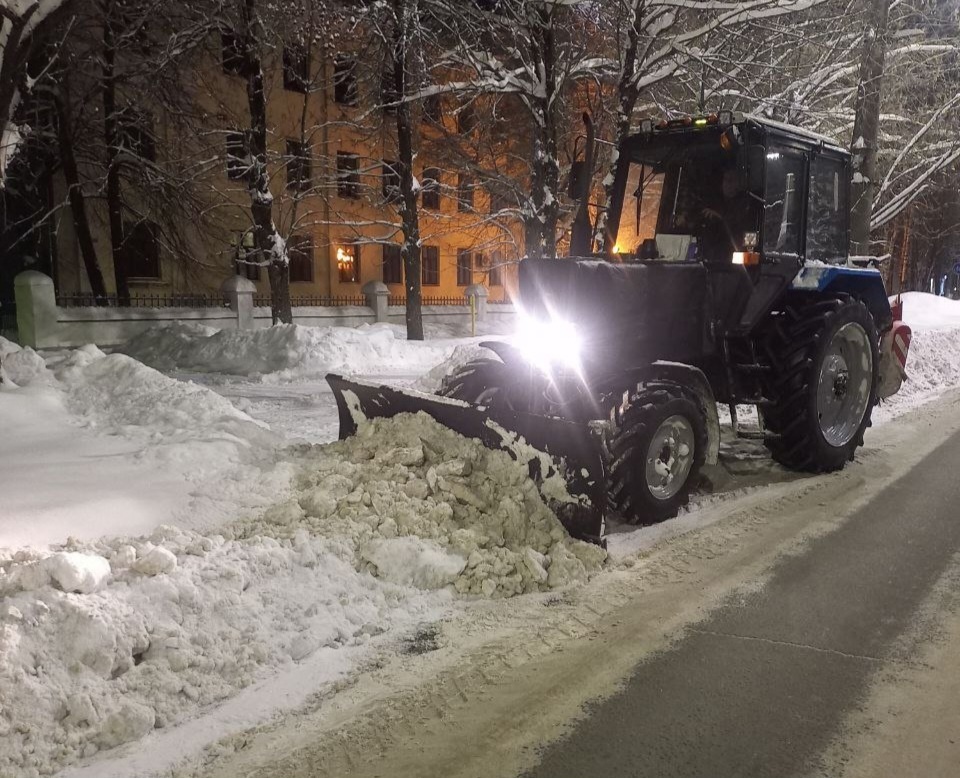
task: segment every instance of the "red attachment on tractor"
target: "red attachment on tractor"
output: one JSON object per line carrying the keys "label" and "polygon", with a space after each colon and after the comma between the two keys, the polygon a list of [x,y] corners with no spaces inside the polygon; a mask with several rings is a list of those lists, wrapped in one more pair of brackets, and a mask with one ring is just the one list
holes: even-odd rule
{"label": "red attachment on tractor", "polygon": [[892,350],[894,355],[901,367],[905,369],[908,352],[912,336],[912,331],[910,327],[902,321],[896,320],[893,325],[892,330]]}
{"label": "red attachment on tractor", "polygon": [[891,304],[892,319],[896,322],[901,322],[903,315],[903,302],[900,294],[898,292],[895,302]]}

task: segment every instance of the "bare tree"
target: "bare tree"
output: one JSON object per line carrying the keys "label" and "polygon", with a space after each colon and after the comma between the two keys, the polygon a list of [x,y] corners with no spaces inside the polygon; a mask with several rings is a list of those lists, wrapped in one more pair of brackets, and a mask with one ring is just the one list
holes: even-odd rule
{"label": "bare tree", "polygon": [[[0,5],[0,186],[2,184],[7,166],[17,147],[21,136],[21,129],[15,122],[16,113],[24,90],[29,91],[29,84],[26,79],[26,66],[31,54],[56,25],[71,13],[75,0],[4,0]],[[51,49],[51,56],[56,56],[56,49]]]}

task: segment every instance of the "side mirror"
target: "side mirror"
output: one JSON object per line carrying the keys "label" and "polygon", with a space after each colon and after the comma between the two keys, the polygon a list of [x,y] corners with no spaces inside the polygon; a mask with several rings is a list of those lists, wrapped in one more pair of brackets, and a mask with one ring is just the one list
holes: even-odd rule
{"label": "side mirror", "polygon": [[744,177],[747,189],[753,196],[763,197],[764,190],[766,151],[763,145],[750,145],[745,148],[743,157]]}

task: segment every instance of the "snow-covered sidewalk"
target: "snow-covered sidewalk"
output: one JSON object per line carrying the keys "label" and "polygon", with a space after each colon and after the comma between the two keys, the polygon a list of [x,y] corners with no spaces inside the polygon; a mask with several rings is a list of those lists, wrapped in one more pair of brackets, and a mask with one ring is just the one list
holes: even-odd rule
{"label": "snow-covered sidewalk", "polygon": [[[402,636],[471,602],[461,595],[497,598],[558,589],[598,574],[606,556],[595,547],[571,540],[544,505],[523,466],[418,416],[373,423],[349,440],[336,443],[336,411],[321,377],[331,369],[435,389],[444,370],[477,352],[476,338],[407,343],[393,327],[317,330],[286,326],[250,333],[217,333],[194,327],[177,327],[145,334],[119,354],[105,355],[93,346],[46,357],[0,340],[6,382],[0,398],[0,775],[119,776],[146,775],[221,737],[295,706],[395,645]],[[925,295],[905,295],[907,322],[915,328],[906,386],[874,413],[877,422],[886,422],[960,384],[960,304]],[[610,547],[622,557],[703,525],[697,506],[674,521],[617,535]],[[180,381],[147,366],[143,361],[195,381]],[[727,448],[733,458],[761,454]],[[137,750],[111,748],[142,740]]]}

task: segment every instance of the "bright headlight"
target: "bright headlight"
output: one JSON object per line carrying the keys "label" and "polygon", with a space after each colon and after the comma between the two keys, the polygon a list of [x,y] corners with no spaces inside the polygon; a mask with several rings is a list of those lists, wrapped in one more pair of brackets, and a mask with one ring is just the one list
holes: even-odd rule
{"label": "bright headlight", "polygon": [[527,360],[538,367],[547,371],[557,366],[563,366],[573,369],[579,368],[582,340],[572,323],[556,318],[545,321],[522,316],[520,320],[516,341],[516,345]]}

